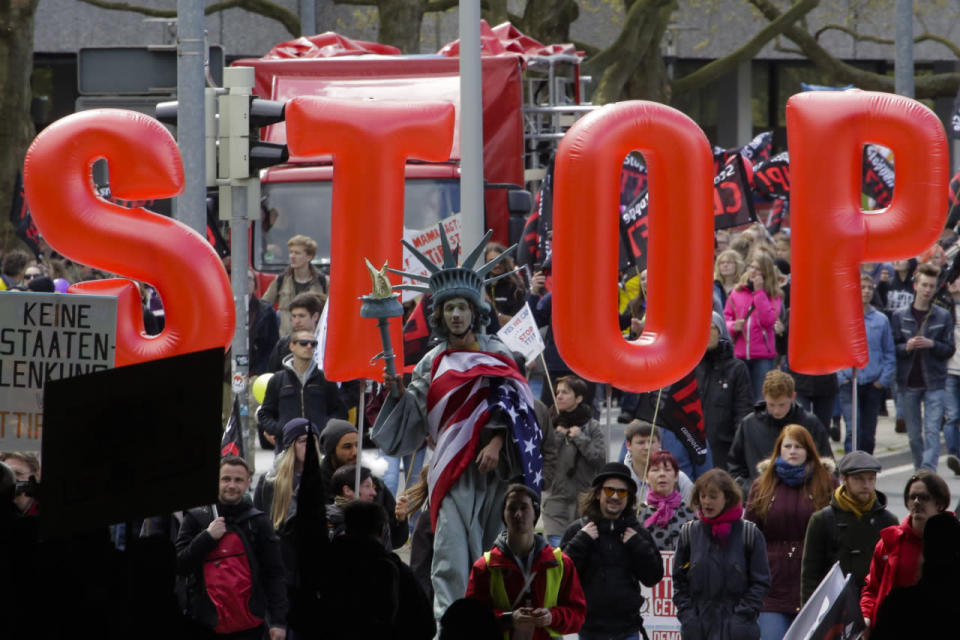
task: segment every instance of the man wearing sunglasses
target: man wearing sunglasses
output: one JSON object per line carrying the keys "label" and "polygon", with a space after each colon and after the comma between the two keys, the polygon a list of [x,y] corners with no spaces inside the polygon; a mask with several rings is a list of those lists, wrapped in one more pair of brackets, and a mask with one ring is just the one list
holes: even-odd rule
{"label": "man wearing sunglasses", "polygon": [[[330,418],[347,418],[347,411],[336,384],[327,380],[316,364],[313,356],[318,343],[312,331],[300,330],[292,333],[290,339],[291,354],[283,360],[283,368],[274,375],[268,383],[263,402],[257,413],[260,425],[266,433],[273,435],[278,440],[283,426],[293,418],[306,418],[316,425],[326,425]],[[275,451],[276,455],[282,454],[279,446]]]}
{"label": "man wearing sunglasses", "polygon": [[581,640],[646,637],[640,614],[643,598],[640,591],[640,583],[651,588],[663,578],[662,558],[650,532],[641,525],[636,517],[637,485],[625,464],[613,462],[606,464],[592,482],[592,491],[581,505],[584,516],[569,526],[562,539],[561,547],[574,561],[586,596],[587,616],[580,633]]}

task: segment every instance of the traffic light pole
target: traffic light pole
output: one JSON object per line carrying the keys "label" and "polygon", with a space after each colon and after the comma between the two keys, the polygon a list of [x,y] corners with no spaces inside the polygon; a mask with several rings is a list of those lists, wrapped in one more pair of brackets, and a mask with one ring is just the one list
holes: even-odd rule
{"label": "traffic light pole", "polygon": [[177,120],[177,137],[185,174],[184,192],[175,199],[175,218],[205,236],[206,228],[206,202],[204,134],[205,114],[205,103],[204,98],[206,49],[204,23],[204,3],[200,0],[177,0],[177,97],[178,101]]}
{"label": "traffic light pole", "polygon": [[240,425],[245,441],[245,451],[249,463],[254,464],[254,445],[255,437],[249,417],[248,388],[249,366],[248,312],[249,288],[247,275],[249,266],[248,244],[251,202],[259,206],[259,176],[250,178],[247,163],[249,148],[249,100],[254,82],[253,69],[248,67],[233,67],[224,70],[224,86],[228,93],[219,96],[219,151],[218,174],[220,220],[230,220],[231,238],[231,279],[236,321],[232,347],[231,372],[232,390],[238,400]]}

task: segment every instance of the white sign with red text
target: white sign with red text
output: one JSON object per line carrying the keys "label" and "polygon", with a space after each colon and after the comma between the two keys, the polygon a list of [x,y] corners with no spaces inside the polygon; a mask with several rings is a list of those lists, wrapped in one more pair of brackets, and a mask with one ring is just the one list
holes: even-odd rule
{"label": "white sign with red text", "polygon": [[545,348],[542,337],[534,319],[529,305],[525,304],[523,308],[516,313],[507,324],[498,331],[497,335],[510,350],[522,353],[527,363],[531,363]]}
{"label": "white sign with red text", "polygon": [[[442,263],[442,249],[438,225],[434,224],[421,230],[404,229],[404,238],[439,267]],[[461,222],[461,214],[457,213],[441,220],[452,251],[456,254],[460,244]],[[403,271],[428,276],[429,272],[404,245],[403,252]],[[402,290],[401,300],[406,303],[421,295],[415,291]],[[403,278],[403,284],[411,284],[424,285],[424,283],[407,278]]]}
{"label": "white sign with red text", "polygon": [[641,585],[641,592],[645,600],[641,611],[644,627],[650,640],[681,640],[680,622],[676,616],[676,608],[673,602],[673,585],[672,580],[674,551],[661,551],[664,567],[664,576],[662,580],[651,588]]}

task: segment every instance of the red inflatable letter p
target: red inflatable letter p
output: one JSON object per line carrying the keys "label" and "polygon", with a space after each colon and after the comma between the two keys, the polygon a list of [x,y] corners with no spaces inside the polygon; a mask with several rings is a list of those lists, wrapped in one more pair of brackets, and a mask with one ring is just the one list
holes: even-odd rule
{"label": "red inflatable letter p", "polygon": [[[786,111],[791,170],[792,266],[789,359],[791,369],[810,374],[823,374],[850,367],[864,367],[868,357],[860,291],[859,263],[913,257],[938,240],[947,212],[948,154],[944,129],[936,115],[920,103],[905,97],[883,93],[847,91],[843,92],[811,92],[790,97]],[[862,159],[866,143],[885,145],[893,151],[896,171],[896,184],[892,202],[887,208],[872,214],[861,210]]]}

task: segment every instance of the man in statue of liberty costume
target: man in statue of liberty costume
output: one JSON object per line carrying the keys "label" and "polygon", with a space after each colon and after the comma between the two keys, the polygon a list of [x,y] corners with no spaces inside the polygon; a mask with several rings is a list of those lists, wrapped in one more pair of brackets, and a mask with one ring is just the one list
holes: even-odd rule
{"label": "man in statue of liberty costume", "polygon": [[533,396],[509,349],[496,337],[484,334],[489,308],[483,296],[486,276],[508,252],[474,270],[491,232],[487,234],[459,267],[440,224],[443,264],[440,268],[407,242],[403,243],[429,271],[429,276],[396,272],[427,284],[396,286],[431,293],[434,308],[429,321],[443,339],[417,363],[410,384],[404,388],[401,377],[384,376],[388,394],[375,423],[371,438],[388,455],[398,456],[415,452],[426,440],[435,446],[428,473],[430,515],[435,534],[431,576],[435,594],[434,611],[438,620],[450,604],[465,595],[472,563],[491,547],[502,528],[502,506],[507,485],[519,478],[539,494],[542,481],[541,435],[533,410]]}

